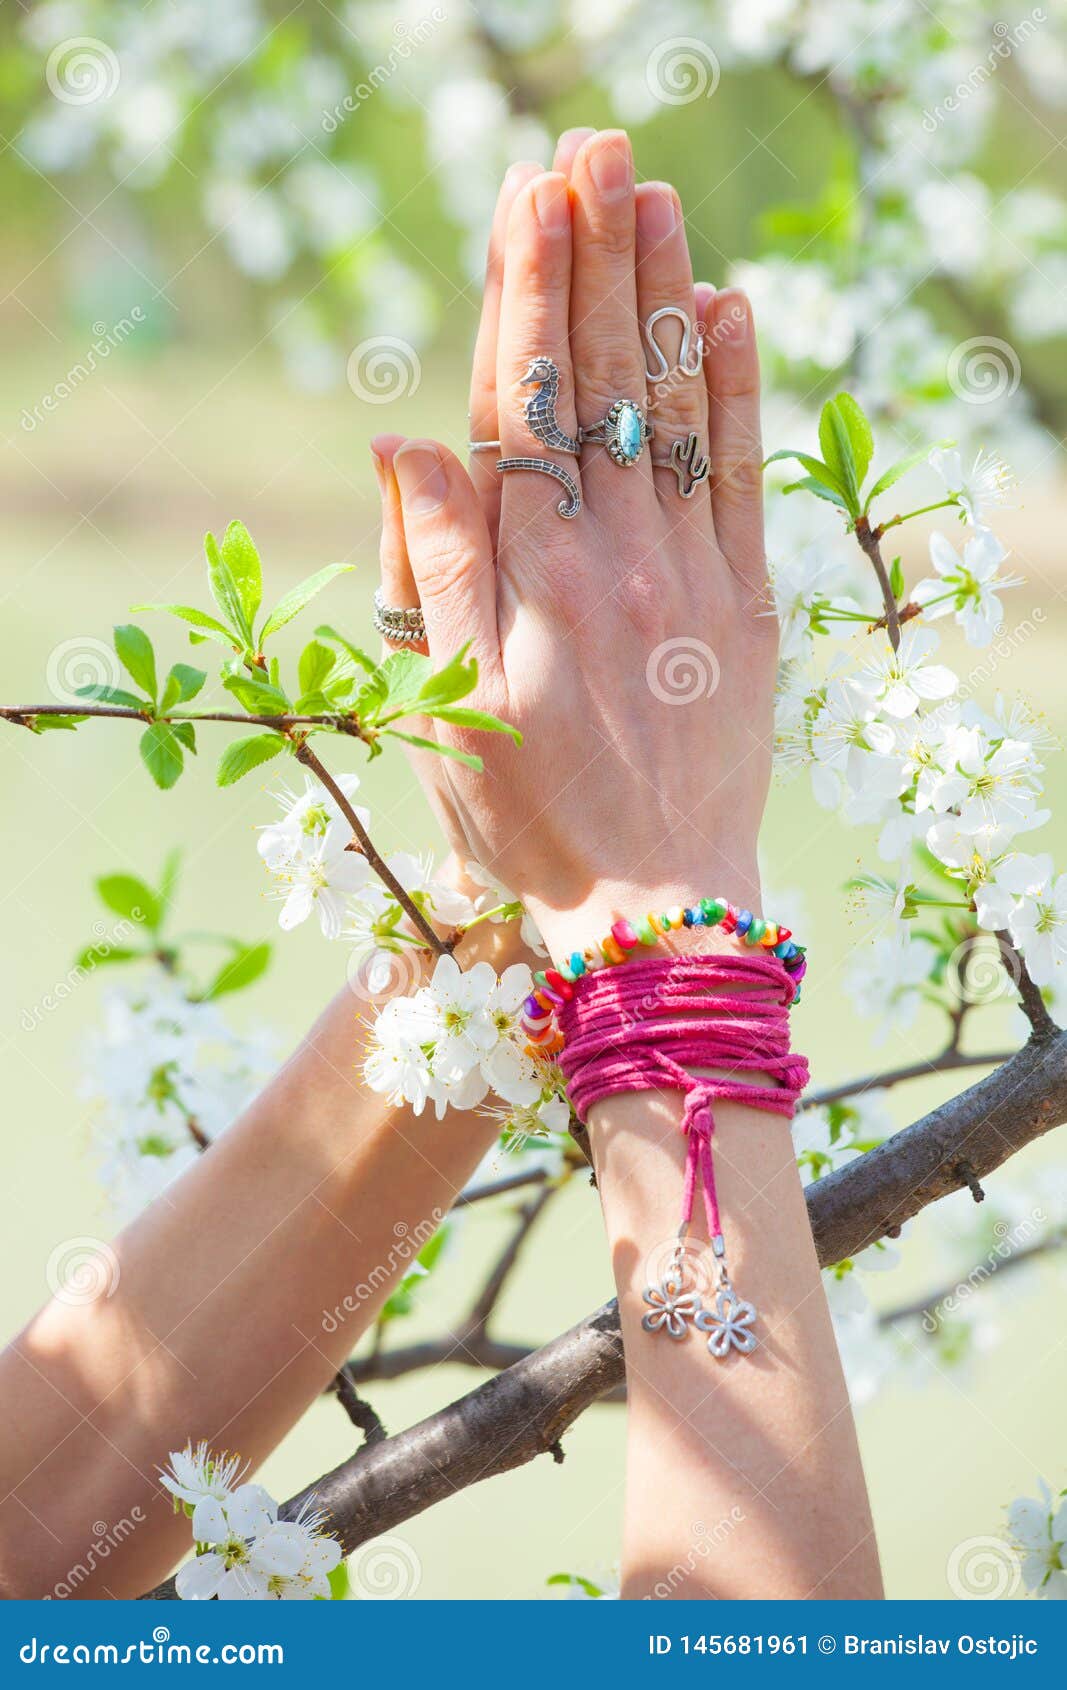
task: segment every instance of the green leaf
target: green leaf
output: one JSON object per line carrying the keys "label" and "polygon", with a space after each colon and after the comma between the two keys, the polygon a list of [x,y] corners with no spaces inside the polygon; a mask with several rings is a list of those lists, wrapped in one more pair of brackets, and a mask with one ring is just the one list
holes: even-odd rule
{"label": "green leaf", "polygon": [[488,732],[506,733],[516,745],[521,745],[523,740],[522,731],[490,714],[474,708],[457,705],[440,705],[429,708],[426,713],[433,718],[458,726]]}
{"label": "green leaf", "polygon": [[75,731],[78,724],[87,719],[81,715],[67,715],[38,715],[28,720],[27,724],[35,734],[50,731]]}
{"label": "green leaf", "polygon": [[403,732],[397,729],[389,727],[381,730],[385,733],[398,738],[416,748],[433,752],[460,762],[479,773],[484,769],[482,759],[478,756],[464,752],[448,745]]}
{"label": "green leaf", "polygon": [[142,711],[146,709],[146,700],[125,690],[98,683],[92,683],[76,689],[77,696],[101,702]]}
{"label": "green leaf", "polygon": [[870,424],[862,408],[849,392],[841,392],[833,402],[844,420],[849,437],[856,469],[857,482],[861,486],[866,477],[873,457],[874,443]]}
{"label": "green leaf", "polygon": [[187,749],[195,754],[197,750],[195,728],[193,723],[189,721],[179,721],[171,724],[172,730],[175,735]]}
{"label": "green leaf", "polygon": [[143,923],[153,932],[157,930],[162,917],[162,907],[157,893],[141,878],[124,874],[115,874],[98,878],[95,883],[97,893],[107,907],[122,919]]}
{"label": "green leaf", "polygon": [[240,587],[218,545],[210,531],[205,537],[205,551],[207,560],[209,584],[213,598],[222,613],[239,645],[247,649],[253,644],[252,631],[245,613]]}
{"label": "green leaf", "polygon": [[417,696],[420,708],[427,709],[437,703],[450,704],[472,692],[477,684],[478,672],[477,662],[473,659],[468,662],[464,662],[469,646],[469,642],[442,668],[432,673],[422,686]]}
{"label": "green leaf", "polygon": [[347,1563],[343,1558],[327,1575],[330,1591],[330,1600],[344,1600],[349,1598],[351,1590],[351,1583]]}
{"label": "green leaf", "polygon": [[74,966],[79,969],[94,969],[101,966],[143,958],[147,952],[126,947],[109,946],[105,941],[99,941],[95,944],[85,947],[76,957]]}
{"label": "green leaf", "polygon": [[850,515],[858,516],[860,510],[858,465],[849,424],[849,417],[841,402],[849,396],[841,394],[826,402],[822,409],[819,425],[819,439],[823,457],[836,485],[843,497]]}
{"label": "green leaf", "polygon": [[290,713],[290,702],[281,690],[267,683],[240,675],[231,675],[226,678],[224,685],[250,715],[284,715]]}
{"label": "green leaf", "polygon": [[328,646],[316,640],[312,640],[302,651],[298,665],[298,677],[300,692],[305,695],[320,691],[324,683],[337,661],[336,653]]}
{"label": "green leaf", "polygon": [[326,585],[340,574],[350,572],[354,566],[346,564],[331,564],[316,572],[285,594],[271,612],[260,634],[260,646],[270,636],[294,618]]}
{"label": "green leaf", "polygon": [[270,943],[263,942],[247,946],[235,946],[233,955],[221,969],[203,994],[205,999],[212,999],[249,986],[265,972],[269,965],[271,954]]}
{"label": "green leaf", "polygon": [[202,631],[200,634],[190,634],[190,639],[198,641],[205,638],[213,638],[231,650],[241,643],[227,627],[211,615],[190,606],[168,603],[147,603],[130,607],[133,613],[152,612],[168,613]]}
{"label": "green leaf", "polygon": [[259,554],[245,525],[236,519],[228,525],[220,550],[222,560],[236,586],[243,613],[250,633],[262,600],[262,572]]}
{"label": "green leaf", "polygon": [[824,484],[809,476],[800,479],[785,486],[782,490],[784,494],[789,494],[800,490],[807,491],[817,497],[833,504],[847,514],[850,514],[845,499],[841,494]]}
{"label": "green leaf", "polygon": [[809,454],[789,449],[783,449],[774,453],[765,460],[764,467],[773,462],[792,459],[799,462],[813,480],[840,495],[841,490],[828,466]]}
{"label": "green leaf", "polygon": [[894,598],[899,602],[905,591],[905,577],[901,557],[897,556],[893,560],[890,571],[890,585]]}
{"label": "green leaf", "polygon": [[216,779],[219,786],[226,786],[234,783],[256,767],[270,760],[284,750],[287,742],[281,735],[273,732],[239,739],[232,743],[223,751],[218,764]]}
{"label": "green leaf", "polygon": [[580,1575],[571,1573],[558,1573],[546,1578],[546,1586],[564,1585],[569,1587],[576,1586],[582,1590],[588,1598],[602,1598],[604,1594],[603,1589],[590,1580]]}
{"label": "green leaf", "polygon": [[[886,491],[911,470],[927,460],[934,447],[928,446],[907,453],[887,469],[877,480],[868,493],[864,507],[865,514],[869,509],[874,499]],[[947,446],[950,442],[945,441],[937,443],[942,446]]]}
{"label": "green leaf", "polygon": [[377,661],[347,639],[330,625],[321,625],[314,631],[318,638],[331,640],[338,644],[357,666],[369,674],[374,674],[378,667]]}
{"label": "green leaf", "polygon": [[161,713],[165,713],[179,702],[188,702],[198,694],[207,679],[205,672],[189,665],[176,663],[171,668],[166,679],[160,704]]}
{"label": "green leaf", "polygon": [[134,623],[114,627],[114,645],[120,660],[137,685],[141,687],[148,697],[155,701],[157,690],[157,683],[154,650],[149,636]]}
{"label": "green leaf", "polygon": [[155,783],[162,789],[170,789],[181,775],[184,764],[182,744],[173,727],[167,722],[155,722],[143,734],[140,741],[140,754]]}

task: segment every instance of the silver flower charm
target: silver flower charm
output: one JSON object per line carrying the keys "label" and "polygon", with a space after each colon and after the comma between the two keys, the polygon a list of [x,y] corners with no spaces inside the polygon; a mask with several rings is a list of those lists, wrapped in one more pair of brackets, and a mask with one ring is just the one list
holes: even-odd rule
{"label": "silver flower charm", "polygon": [[642,1319],[642,1327],[649,1332],[664,1331],[675,1340],[687,1337],[689,1323],[695,1321],[699,1324],[702,1302],[698,1291],[683,1291],[683,1280],[678,1270],[671,1267],[664,1275],[659,1285],[646,1287],[643,1293],[643,1300],[650,1305],[650,1311]]}
{"label": "silver flower charm", "polygon": [[755,1350],[759,1340],[751,1328],[757,1316],[757,1310],[752,1304],[739,1298],[732,1286],[727,1285],[717,1292],[713,1309],[702,1310],[695,1316],[695,1324],[700,1330],[709,1334],[707,1345],[710,1354],[717,1359],[725,1358],[732,1347],[746,1355]]}

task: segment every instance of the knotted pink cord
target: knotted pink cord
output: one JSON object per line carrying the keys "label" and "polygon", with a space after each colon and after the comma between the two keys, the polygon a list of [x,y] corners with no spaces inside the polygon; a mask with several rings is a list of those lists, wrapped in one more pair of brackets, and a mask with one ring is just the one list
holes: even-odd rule
{"label": "knotted pink cord", "polygon": [[[809,1076],[806,1059],[790,1052],[788,1009],[794,998],[795,983],[780,961],[756,952],[632,959],[624,966],[599,969],[575,982],[573,997],[559,1009],[559,1022],[565,1043],[559,1057],[573,1107],[584,1124],[593,1105],[611,1094],[677,1088],[686,1095],[681,1126],[688,1139],[682,1213],[683,1228],[691,1222],[698,1175],[701,1182],[710,1240],[721,1235],[712,1150],[714,1100],[727,1100],[790,1117]],[[771,1074],[772,1086],[730,1076],[748,1071]],[[727,1076],[694,1075],[691,1068],[727,1069]],[[740,992],[719,989],[741,983]]]}

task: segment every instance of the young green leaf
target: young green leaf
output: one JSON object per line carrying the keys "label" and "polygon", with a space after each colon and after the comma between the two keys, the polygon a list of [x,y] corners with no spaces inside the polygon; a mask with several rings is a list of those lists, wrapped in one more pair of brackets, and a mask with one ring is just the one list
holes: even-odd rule
{"label": "young green leaf", "polygon": [[216,779],[219,786],[227,786],[234,783],[256,767],[268,761],[286,749],[286,740],[274,732],[242,738],[233,742],[223,751],[218,764]]}
{"label": "young green leaf", "polygon": [[190,633],[190,640],[214,639],[232,651],[240,643],[229,629],[209,614],[190,606],[167,603],[149,603],[131,606],[132,613],[153,612],[168,613],[189,624],[201,633]]}
{"label": "young green leaf", "polygon": [[38,734],[49,731],[74,731],[79,724],[87,719],[82,715],[37,715],[27,719],[27,724],[33,733]]}
{"label": "young green leaf", "polygon": [[340,646],[354,664],[369,674],[375,674],[379,664],[364,651],[352,643],[330,625],[320,625],[315,631],[316,637],[332,641]]}
{"label": "young green leaf", "polygon": [[87,946],[76,957],[74,965],[76,969],[91,970],[104,965],[119,963],[141,958],[147,954],[145,951],[108,945],[105,941],[99,941],[95,944]]}
{"label": "young green leaf", "polygon": [[801,490],[807,491],[817,497],[833,504],[847,514],[850,514],[844,497],[836,491],[813,477],[808,476],[788,484],[781,489],[785,495]]}
{"label": "young green leaf", "polygon": [[136,876],[124,874],[114,874],[98,878],[95,883],[96,891],[108,909],[123,919],[145,924],[150,931],[157,931],[162,917],[162,907],[159,897],[144,880]]}
{"label": "young green leaf", "polygon": [[861,486],[868,472],[873,455],[874,443],[870,424],[862,408],[849,392],[840,392],[833,401],[844,421],[848,434],[856,467],[857,484]]}
{"label": "young green leaf", "polygon": [[169,789],[174,785],[182,773],[184,758],[181,742],[173,727],[169,723],[157,721],[150,726],[141,737],[139,749],[142,759],[156,784],[163,789]]}
{"label": "young green leaf", "polygon": [[220,549],[221,557],[236,587],[247,626],[251,630],[262,600],[262,572],[259,554],[245,525],[237,519],[228,524]]}
{"label": "young green leaf", "polygon": [[448,745],[403,732],[390,726],[382,731],[419,749],[433,752],[459,762],[478,772],[483,771],[483,761],[479,756],[461,751]]}
{"label": "young green leaf", "polygon": [[890,572],[890,585],[894,598],[899,602],[905,591],[905,577],[901,557],[897,556],[893,560]]}
{"label": "young green leaf", "polygon": [[847,417],[840,402],[846,395],[839,395],[824,404],[819,421],[819,439],[823,457],[844,500],[850,515],[859,516],[859,472]]}
{"label": "young green leaf", "polygon": [[165,713],[177,703],[189,701],[197,695],[206,681],[206,673],[189,665],[176,663],[171,668],[167,676],[159,706],[161,713]]}
{"label": "young green leaf", "polygon": [[289,622],[332,580],[342,573],[350,572],[353,566],[346,564],[331,564],[316,572],[285,594],[271,612],[260,634],[260,646],[271,635]]}
{"label": "young green leaf", "polygon": [[[864,507],[864,513],[868,512],[874,499],[886,491],[913,468],[926,461],[935,447],[926,446],[906,454],[881,474],[868,493]],[[942,447],[950,445],[949,440],[937,443]]]}
{"label": "young green leaf", "polygon": [[271,954],[270,943],[263,942],[249,946],[235,945],[233,955],[223,966],[203,994],[204,999],[215,999],[225,994],[248,987],[265,972],[269,965]]}
{"label": "young green leaf", "polygon": [[[789,449],[782,449],[772,454],[765,460],[764,467],[773,462],[792,459],[798,462],[808,473],[809,477],[819,484],[838,494],[840,499],[841,489],[828,466],[809,454]],[[800,483],[793,485],[804,485]]]}
{"label": "young green leaf", "polygon": [[431,706],[425,713],[432,717],[454,725],[487,732],[503,733],[509,736],[517,746],[522,744],[522,733],[515,727],[488,713],[469,707],[448,704]]}
{"label": "young green leaf", "polygon": [[284,692],[264,681],[259,681],[243,675],[229,675],[223,684],[249,714],[258,715],[284,715],[290,713],[290,703]]}
{"label": "young green leaf", "polygon": [[161,916],[165,915],[173,900],[178,883],[181,861],[181,851],[174,849],[168,853],[164,861],[159,883],[158,894]]}
{"label": "young green leaf", "polygon": [[305,647],[298,662],[298,677],[300,693],[306,695],[319,691],[337,662],[336,654],[329,646],[317,640],[312,640]]}
{"label": "young green leaf", "polygon": [[103,703],[144,711],[147,707],[146,700],[123,689],[111,687],[101,683],[92,683],[76,689],[77,696]]}
{"label": "young green leaf", "polygon": [[429,658],[408,648],[390,652],[360,689],[355,701],[355,708],[362,719],[372,722],[399,717],[412,711],[423,686],[433,672]]}
{"label": "young green leaf", "polygon": [[464,661],[469,647],[469,642],[441,669],[431,673],[418,691],[417,700],[420,709],[428,709],[436,703],[450,704],[470,694],[477,684],[478,672],[477,662],[473,659],[468,662]]}
{"label": "young green leaf", "polygon": [[197,750],[195,730],[194,724],[190,721],[179,721],[171,724],[173,732],[185,747],[195,754]]}
{"label": "young green leaf", "polygon": [[135,682],[151,700],[155,700],[157,692],[157,683],[154,653],[151,638],[136,624],[127,624],[114,627],[114,643],[118,657]]}
{"label": "young green leaf", "polygon": [[209,584],[213,598],[227,622],[233,637],[240,646],[247,649],[252,646],[252,631],[244,610],[240,587],[218,545],[210,531],[205,537],[205,551],[207,560]]}

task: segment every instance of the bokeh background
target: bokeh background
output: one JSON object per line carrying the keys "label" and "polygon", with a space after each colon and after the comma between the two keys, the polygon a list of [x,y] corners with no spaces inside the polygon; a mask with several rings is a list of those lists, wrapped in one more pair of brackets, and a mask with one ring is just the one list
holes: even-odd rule
{"label": "bokeh background", "polygon": [[[320,602],[323,616],[366,639],[376,570],[377,502],[366,444],[384,428],[462,443],[484,228],[501,169],[513,157],[550,158],[552,133],[572,123],[630,125],[641,176],[675,180],[687,207],[697,275],[747,281],[766,329],[767,446],[808,445],[818,401],[846,381],[873,410],[882,462],[922,435],[996,445],[1012,459],[1020,489],[998,526],[1026,583],[1013,593],[1005,647],[983,657],[948,638],[949,656],[985,696],[1025,694],[1057,733],[1065,725],[1064,402],[1063,6],[1003,20],[979,6],[888,0],[592,7],[152,3],[57,3],[5,8],[0,30],[5,225],[0,340],[4,702],[44,701],[59,647],[104,641],[132,603],[202,599],[202,534],[240,516],[255,535],[275,594],[328,561],[356,565]],[[91,935],[93,878],[120,869],[153,877],[172,845],[185,853],[178,925],[277,939],[270,973],[226,1010],[242,1028],[269,1024],[285,1049],[344,977],[344,952],[309,929],[280,935],[255,852],[254,827],[274,814],[267,773],[218,792],[208,751],[169,795],[150,786],[125,725],[95,724],[74,735],[1,735],[4,850],[0,1018],[6,1147],[0,1254],[0,1321],[10,1335],[46,1295],[48,1260],[63,1242],[114,1227],[91,1154],[82,1054],[111,981],[69,982],[73,957]],[[931,1343],[916,1322],[879,1329],[875,1316],[966,1276],[1020,1221],[1042,1239],[1063,1222],[1060,1143],[1053,1134],[992,1179],[983,1211],[955,1198],[910,1226],[892,1273],[861,1277],[872,1307],[843,1329],[890,1596],[1016,1594],[1018,1577],[996,1546],[1005,1504],[1044,1477],[1065,1485],[1063,1267],[1057,1251],[988,1278]],[[562,1569],[610,1581],[621,1514],[622,1410],[593,1409],[568,1433],[564,1466],[543,1462],[468,1490],[366,1553],[403,1568],[401,1592],[431,1597],[538,1596]],[[847,966],[871,926],[843,889],[871,844],[816,807],[803,781],[781,780],[773,795],[763,854],[771,907],[796,907],[814,962],[796,1029],[820,1085],[931,1056],[944,1041],[944,1015],[929,1005],[902,1031],[858,1015]],[[611,1291],[595,1197],[575,1180],[535,1231],[499,1310],[498,1335],[537,1343],[580,1318]],[[513,1222],[506,1202],[471,1210],[388,1342],[437,1333],[466,1305]],[[322,1401],[282,1444],[263,1474],[274,1494],[287,1495],[352,1451],[353,1432],[335,1402]],[[386,756],[363,776],[380,843],[399,850],[433,841],[429,818],[401,760]],[[471,1370],[446,1365],[370,1392],[389,1429],[405,1427],[478,1382]],[[788,513],[772,490],[772,558],[841,545],[827,525]],[[1010,999],[999,995],[971,1019],[969,1048],[993,1050],[1022,1037]],[[960,1087],[951,1074],[900,1086],[886,1106],[902,1126]],[[909,581],[928,571],[920,523],[901,536]],[[151,631],[170,659],[190,656],[179,628]],[[1067,797],[1062,760],[1048,759],[1054,815]]]}

